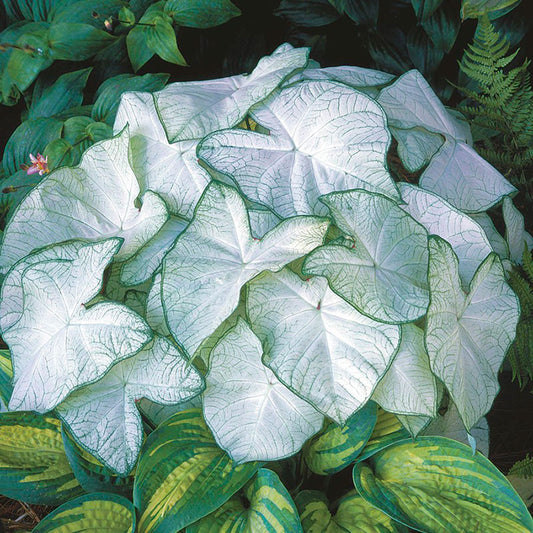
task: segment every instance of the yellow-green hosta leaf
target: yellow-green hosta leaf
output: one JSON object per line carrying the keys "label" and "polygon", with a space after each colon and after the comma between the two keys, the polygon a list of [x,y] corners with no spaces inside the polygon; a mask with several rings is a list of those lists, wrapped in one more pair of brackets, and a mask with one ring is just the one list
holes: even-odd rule
{"label": "yellow-green hosta leaf", "polygon": [[518,4],[521,0],[462,0],[461,11],[461,16],[463,19],[474,18],[479,18],[485,15],[490,15],[491,13],[506,9],[512,8]]}
{"label": "yellow-green hosta leaf", "polygon": [[57,505],[84,493],[73,473],[63,447],[60,422],[57,418],[29,412],[8,412],[0,414],[0,494],[33,504]]}
{"label": "yellow-green hosta leaf", "polygon": [[134,502],[140,512],[139,533],[166,533],[180,530],[212,512],[221,506],[251,478],[261,465],[254,462],[236,466],[225,452],[219,448],[203,419],[201,410],[191,409],[177,414],[168,419],[149,435],[142,449],[134,484]]}
{"label": "yellow-green hosta leaf", "polygon": [[6,407],[8,405],[12,392],[13,387],[12,386],[13,371],[12,367],[11,358],[9,350],[0,350],[0,399]]}
{"label": "yellow-green hosta leaf", "polygon": [[243,491],[244,504],[242,497],[235,496],[214,512],[186,529],[186,533],[235,533],[244,531],[267,533],[302,533],[302,529],[299,516],[295,505],[289,493],[275,473],[265,468],[260,468],[256,475],[246,486]]}
{"label": "yellow-green hosta leaf", "polygon": [[304,450],[304,458],[309,469],[318,475],[328,475],[333,474],[352,464],[366,444],[374,429],[377,418],[377,405],[373,402],[369,402],[354,414],[342,426],[332,421],[318,434],[309,441]]}
{"label": "yellow-green hosta leaf", "polygon": [[461,533],[482,531],[486,533],[529,533],[533,528],[533,521],[525,505],[510,484],[491,462],[478,452],[473,456],[470,447],[444,437],[420,437],[415,441],[408,439],[397,442],[373,455],[368,461],[358,463],[354,469],[354,482],[358,491],[367,501],[393,518],[417,530],[426,533]]}
{"label": "yellow-green hosta leaf", "polygon": [[98,533],[134,533],[136,523],[135,510],[132,503],[128,499],[115,494],[100,492],[79,497],[62,505],[49,514],[33,529],[33,533],[71,533],[75,532]]}

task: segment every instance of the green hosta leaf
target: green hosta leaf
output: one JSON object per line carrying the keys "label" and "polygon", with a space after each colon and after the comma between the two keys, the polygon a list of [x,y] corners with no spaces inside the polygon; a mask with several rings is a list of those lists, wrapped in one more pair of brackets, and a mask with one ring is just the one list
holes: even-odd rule
{"label": "green hosta leaf", "polygon": [[48,33],[48,41],[50,48],[50,55],[54,60],[83,61],[89,59],[102,49],[114,42],[116,37],[102,30],[96,28],[88,24],[67,22],[69,23],[58,23],[52,24]]}
{"label": "green hosta leaf", "polygon": [[429,234],[437,235],[449,242],[459,259],[459,271],[462,282],[465,288],[471,280],[476,270],[492,249],[484,231],[476,222],[437,195],[407,183],[399,183],[403,203],[401,207],[416,220],[425,227]]}
{"label": "green hosta leaf", "polygon": [[440,6],[443,2],[443,0],[411,0],[411,3],[415,12],[417,16],[418,20],[424,21],[430,17]]}
{"label": "green hosta leaf", "polygon": [[286,264],[304,255],[322,243],[328,226],[328,220],[315,217],[298,217],[283,221],[260,240],[254,240],[251,235],[249,222],[244,202],[235,189],[213,181],[207,188],[197,206],[193,220],[177,240],[175,245],[165,257],[163,264],[162,299],[167,321],[172,333],[190,354],[194,354],[200,343],[218,327],[237,307],[241,286],[264,270],[279,270]]}
{"label": "green hosta leaf", "polygon": [[462,142],[447,141],[431,161],[420,178],[419,186],[437,194],[465,213],[484,211],[501,201],[503,197],[515,193],[516,189],[491,165],[478,155],[474,149]]}
{"label": "green hosta leaf", "polygon": [[424,228],[406,213],[394,202],[383,196],[360,190],[354,190],[341,193],[331,193],[321,200],[328,206],[338,227],[353,240],[348,241],[350,247],[337,244],[323,246],[311,253],[305,261],[303,269],[307,273],[325,276],[333,290],[362,313],[376,320],[388,323],[410,322],[425,315],[429,299],[427,287],[427,234]]}
{"label": "green hosta leaf", "polygon": [[345,14],[358,25],[368,26],[375,28],[378,20],[379,10],[379,3],[371,0],[329,0],[330,3],[341,13]]}
{"label": "green hosta leaf", "polygon": [[246,506],[238,496],[233,497],[215,512],[187,528],[186,533],[229,533],[237,531],[260,531],[266,533],[288,532],[293,533],[302,533],[302,528],[297,510],[289,493],[275,473],[262,467],[244,489],[244,495],[248,501]]}
{"label": "green hosta leaf", "polygon": [[437,415],[437,385],[430,368],[428,356],[424,344],[424,331],[413,324],[403,324],[402,329],[402,339],[398,352],[384,377],[379,383],[372,397],[382,408],[390,412],[402,415],[422,415],[433,417]]}
{"label": "green hosta leaf", "polygon": [[339,19],[341,15],[328,0],[281,0],[278,7],[274,12],[274,14],[288,20],[292,25],[307,28],[311,28],[318,27],[330,24]]}
{"label": "green hosta leaf", "polygon": [[135,510],[132,503],[124,497],[114,494],[100,492],[79,497],[64,504],[50,513],[33,529],[33,533],[68,533],[74,531],[95,531],[119,533],[134,533],[136,523]]}
{"label": "green hosta leaf", "polygon": [[168,218],[167,210],[162,198],[148,190],[142,197],[142,209],[136,208],[135,201],[140,192],[137,180],[128,160],[128,133],[125,131],[112,139],[95,144],[85,153],[79,166],[74,168],[59,168],[48,176],[26,196],[13,215],[5,231],[1,249],[1,263],[4,272],[18,260],[38,247],[75,238],[82,238],[94,240],[110,237],[122,237],[124,241],[117,258],[123,260],[131,256],[157,232]]}
{"label": "green hosta leaf", "polygon": [[186,27],[203,29],[220,25],[241,14],[240,10],[228,0],[168,0],[165,4],[164,9],[173,19],[176,24]]}
{"label": "green hosta leaf", "polygon": [[32,504],[57,505],[83,493],[70,467],[62,445],[60,422],[54,417],[25,412],[21,412],[0,413],[0,494]]}
{"label": "green hosta leaf", "polygon": [[0,399],[6,407],[8,405],[12,392],[13,387],[12,386],[13,371],[12,367],[11,358],[9,350],[0,350]]}
{"label": "green hosta leaf", "polygon": [[204,416],[219,445],[238,463],[256,460],[276,460],[293,455],[299,450],[307,439],[320,430],[324,417],[304,400],[298,397],[277,380],[274,374],[261,363],[262,348],[259,340],[244,320],[239,319],[235,327],[225,334],[211,352],[209,360],[209,372],[206,378],[207,386],[203,396]]}
{"label": "green hosta leaf", "polygon": [[267,134],[244,130],[232,130],[216,132],[200,142],[198,154],[218,171],[228,174],[236,181],[245,195],[253,201],[266,205],[278,215],[284,217],[302,214],[325,214],[325,208],[318,203],[318,198],[325,193],[358,187],[383,193],[395,198],[399,195],[385,164],[385,156],[391,141],[382,110],[367,96],[345,85],[329,81],[307,81],[283,89],[275,93],[265,102],[250,112],[251,118],[271,132]]}
{"label": "green hosta leaf", "polygon": [[188,399],[200,393],[204,388],[203,378],[182,353],[167,339],[160,337],[155,337],[152,343],[145,347],[136,355],[116,364],[98,382],[85,386],[73,393],[57,407],[56,411],[66,424],[74,437],[83,447],[118,474],[124,476],[128,474],[135,465],[143,437],[141,418],[135,404],[142,396],[162,404],[174,404]]}
{"label": "green hosta leaf", "polygon": [[426,326],[426,344],[433,373],[446,385],[468,430],[489,410],[499,388],[497,375],[506,353],[514,338],[519,315],[519,305],[517,297],[507,283],[500,260],[494,253],[490,254],[474,275],[468,295],[462,291],[459,278],[457,257],[448,243],[437,237],[432,237],[429,244],[430,252],[429,274],[431,297]]}
{"label": "green hosta leaf", "polygon": [[[15,267],[8,276],[2,291],[2,302],[10,300],[9,325],[2,324],[2,336],[10,348],[14,370],[14,388],[10,403],[10,409],[44,411],[53,409],[72,391],[82,385],[97,380],[117,361],[131,356],[150,340],[152,333],[142,318],[123,306],[109,302],[104,302],[85,308],[85,303],[90,301],[100,291],[103,272],[115,253],[120,243],[116,238],[80,247],[73,259],[53,259],[41,260],[27,266],[27,258]],[[13,285],[8,279],[12,276],[21,280],[21,287],[10,290]]]}
{"label": "green hosta leaf", "polygon": [[193,409],[176,414],[167,420],[149,435],[142,450],[135,480],[134,493],[134,501],[141,514],[138,527],[140,533],[165,533],[182,529],[217,509],[223,504],[249,480],[260,467],[260,463],[247,463],[236,467],[227,454],[218,447],[211,433],[205,424],[200,410]]}
{"label": "green hosta leaf", "polygon": [[415,67],[423,74],[428,75],[434,72],[438,68],[444,57],[444,51],[436,46],[434,44],[422,27],[418,26],[412,26],[409,30],[406,37],[406,45],[409,57]]}
{"label": "green hosta leaf", "polygon": [[533,521],[524,504],[504,476],[484,457],[478,453],[473,456],[470,447],[442,437],[420,437],[414,442],[410,439],[397,442],[374,455],[368,462],[358,463],[354,470],[354,480],[357,490],[367,501],[393,518],[419,531],[430,533],[463,533],[467,531],[483,531],[489,533],[500,533],[504,531],[525,533],[533,529]]}
{"label": "green hosta leaf", "polygon": [[276,49],[272,55],[262,58],[254,70],[248,75],[240,75],[216,80],[174,83],[154,95],[157,108],[170,141],[199,139],[215,130],[232,127],[240,123],[251,107],[268,96],[283,80],[297,69],[305,67],[309,51],[305,48],[294,48],[286,43]]}
{"label": "green hosta leaf", "polygon": [[323,413],[341,424],[368,401],[377,383],[385,372],[399,344],[401,331],[398,326],[379,323],[361,314],[329,289],[326,279],[317,277],[304,281],[287,269],[277,274],[266,273],[250,283],[247,307],[247,314],[254,330],[262,342],[265,349],[264,361],[275,373],[282,382],[311,403]]}
{"label": "green hosta leaf", "polygon": [[377,420],[377,410],[375,402],[368,402],[360,410],[350,417],[344,425],[339,425],[331,421],[320,433],[310,440],[304,451],[305,462],[311,471],[320,475],[328,475],[333,474],[345,468],[355,460],[371,436]]}
{"label": "green hosta leaf", "polygon": [[461,11],[461,16],[463,19],[472,18],[479,18],[485,15],[505,9],[515,7],[521,0],[462,0]]}
{"label": "green hosta leaf", "polygon": [[134,72],[136,72],[152,58],[156,53],[146,45],[146,34],[142,26],[137,26],[130,30],[127,35],[126,40],[128,55]]}
{"label": "green hosta leaf", "polygon": [[443,2],[435,12],[425,20],[422,21],[422,26],[435,46],[447,53],[452,50],[461,27],[461,21],[455,5],[449,2]]}
{"label": "green hosta leaf", "polygon": [[190,219],[193,215],[195,207],[210,179],[209,172],[198,163],[196,152],[197,140],[182,141],[170,144],[156,111],[152,94],[136,92],[123,95],[117,114],[114,127],[115,131],[119,131],[128,123],[130,129],[132,153],[132,166],[140,181],[142,190],[151,190],[161,195],[171,212]]}

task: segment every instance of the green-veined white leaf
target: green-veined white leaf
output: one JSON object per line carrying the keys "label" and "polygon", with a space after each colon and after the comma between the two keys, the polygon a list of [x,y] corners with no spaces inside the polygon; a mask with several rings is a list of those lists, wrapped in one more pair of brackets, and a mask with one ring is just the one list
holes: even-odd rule
{"label": "green-veined white leaf", "polygon": [[166,321],[163,308],[161,287],[162,283],[162,277],[160,272],[155,274],[146,302],[146,320],[152,329],[163,336],[169,336],[170,334]]}
{"label": "green-veined white leaf", "polygon": [[431,298],[426,325],[426,345],[433,373],[446,385],[468,431],[489,409],[499,389],[497,375],[507,350],[514,339],[516,327],[520,313],[518,299],[507,283],[501,263],[496,254],[491,253],[478,269],[473,278],[468,295],[463,292],[459,278],[457,257],[448,243],[438,237],[431,237],[429,244],[430,254],[429,275]]}
{"label": "green-veined white leaf", "polygon": [[397,415],[398,419],[402,425],[409,433],[415,439],[422,431],[426,429],[433,420],[431,417],[423,415]]}
{"label": "green-veined white leaf", "polygon": [[228,174],[236,181],[245,195],[253,201],[266,205],[278,215],[284,217],[302,214],[325,214],[326,210],[317,200],[321,195],[334,191],[361,188],[377,191],[394,198],[398,198],[398,192],[386,166],[386,154],[391,141],[382,109],[369,97],[345,85],[330,81],[306,81],[288,87],[276,92],[267,100],[250,112],[251,117],[271,133],[265,134],[247,130],[226,130],[215,132],[199,144],[198,155],[218,171]]}
{"label": "green-veined white leaf", "polygon": [[503,214],[505,225],[505,235],[509,250],[509,258],[516,264],[522,264],[522,258],[526,244],[528,249],[533,248],[533,238],[525,230],[524,217],[514,205],[510,198],[505,198],[503,202]]}
{"label": "green-veined white leaf", "polygon": [[376,320],[389,323],[412,322],[425,314],[429,299],[427,287],[427,234],[424,228],[400,208],[396,203],[381,195],[360,190],[332,193],[321,199],[330,209],[337,226],[346,234],[354,239],[351,247],[336,244],[323,246],[311,253],[304,262],[303,272],[325,276],[333,290],[362,313]]}
{"label": "green-veined white leaf", "polygon": [[200,394],[191,399],[176,404],[166,405],[154,402],[146,398],[141,398],[139,402],[137,402],[137,406],[142,414],[154,428],[158,426],[172,416],[185,410],[202,407],[202,398]]}
{"label": "green-veined white leaf", "polygon": [[156,233],[168,218],[166,206],[160,196],[148,191],[142,197],[142,209],[136,208],[135,201],[139,194],[139,186],[128,160],[128,134],[126,130],[113,139],[103,141],[92,146],[85,153],[79,166],[72,168],[65,167],[57,169],[44,179],[26,196],[12,216],[6,229],[0,251],[1,257],[0,263],[4,273],[18,260],[37,248],[71,239],[83,238],[93,240],[115,237],[123,238],[124,242],[118,254],[119,260],[128,258]]}
{"label": "green-veined white leaf", "polygon": [[[485,233],[493,251],[497,253],[502,260],[509,258],[509,248],[506,240],[499,232],[496,228],[490,216],[486,213],[474,213],[469,215],[473,220],[479,224]],[[504,204],[508,201],[512,201],[509,199],[504,199]]]}
{"label": "green-veined white leaf", "polygon": [[377,383],[385,372],[400,342],[400,330],[399,326],[379,323],[361,314],[329,289],[326,278],[314,277],[305,282],[287,269],[276,274],[266,273],[256,279],[250,284],[247,305],[247,313],[254,331],[262,341],[265,351],[264,362],[273,370],[280,380],[299,395],[310,402],[323,413],[339,423],[343,423],[368,401]]}
{"label": "green-veined white leaf", "polygon": [[306,65],[309,51],[307,48],[294,48],[286,42],[276,49],[271,56],[262,58],[254,70],[248,75],[240,75],[227,78],[204,81],[182,82],[171,84],[161,91],[154,94],[157,109],[170,141],[199,139],[216,130],[235,126],[244,118],[251,106],[266,98],[283,80],[297,69],[302,68]]}
{"label": "green-veined white leaf", "polygon": [[209,360],[209,372],[206,378],[207,386],[203,396],[204,416],[219,445],[238,463],[256,460],[276,460],[293,455],[300,449],[306,440],[321,429],[324,417],[308,403],[286,388],[261,361],[262,351],[261,343],[244,320],[238,319],[236,326],[226,333],[211,352]]}
{"label": "green-veined white leaf", "polygon": [[431,161],[443,143],[443,138],[441,134],[431,132],[420,126],[416,126],[408,129],[404,129],[391,127],[391,131],[398,144],[397,148],[399,157],[406,168],[410,172],[416,172]]}
{"label": "green-veined white leaf", "polygon": [[197,206],[193,220],[177,240],[175,245],[165,257],[163,264],[162,299],[168,326],[178,342],[192,355],[200,343],[218,327],[237,307],[241,286],[264,270],[277,270],[321,244],[328,226],[328,220],[315,217],[297,217],[283,221],[260,240],[255,240],[251,237],[250,226],[244,202],[235,189],[219,183],[211,182]]}

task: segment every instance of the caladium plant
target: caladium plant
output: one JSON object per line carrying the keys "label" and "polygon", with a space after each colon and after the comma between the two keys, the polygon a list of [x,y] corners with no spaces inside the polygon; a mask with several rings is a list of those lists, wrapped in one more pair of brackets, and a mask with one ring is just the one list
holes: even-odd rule
{"label": "caladium plant", "polygon": [[[138,465],[134,498],[141,511],[141,531],[159,531],[187,527],[215,509],[212,502],[195,507],[172,490],[196,448],[209,450],[190,459],[207,476],[216,471],[226,491],[217,495],[218,507],[227,501],[233,511],[215,513],[189,531],[246,520],[239,513],[241,504],[229,499],[261,466],[253,461],[273,461],[293,455],[326,424],[352,462],[364,447],[375,424],[375,403],[397,416],[414,438],[435,418],[443,397],[458,414],[466,437],[488,411],[498,390],[497,372],[514,337],[520,310],[518,300],[507,283],[502,261],[516,261],[517,250],[529,240],[512,205],[513,186],[473,150],[467,122],[443,106],[420,74],[413,70],[396,80],[387,74],[350,67],[321,69],[308,64],[308,51],[285,44],[260,62],[251,74],[211,81],[175,83],[156,93],[124,93],[118,110],[114,137],[89,147],[78,167],[53,170],[20,204],[6,228],[0,249],[3,278],[0,328],[11,353],[14,386],[9,405],[12,410],[56,411],[76,443],[119,476],[126,476]],[[390,171],[386,160],[394,137],[405,169],[424,169],[418,187]],[[254,505],[266,479],[276,491],[280,480],[269,470],[260,470],[245,492]],[[502,203],[508,224],[505,238],[498,233],[485,210]],[[376,518],[393,532],[405,530],[399,522],[418,524],[420,519],[384,511],[395,520]],[[138,408],[159,428],[150,435],[139,463],[143,429]],[[171,456],[172,446],[179,446],[156,483],[150,476],[156,462]],[[312,497],[303,495],[297,502],[310,522]],[[367,428],[352,447],[349,428]],[[361,496],[351,495],[347,501],[365,510]],[[317,445],[306,450],[309,464],[319,464],[312,456]],[[368,487],[360,493],[375,505]],[[284,519],[292,524],[296,507]],[[202,494],[211,494],[195,477]],[[204,410],[181,411],[200,404]],[[376,436],[373,450],[383,448]],[[330,471],[346,466],[342,459]],[[505,517],[514,524],[525,518]],[[325,432],[319,446],[328,446]]]}

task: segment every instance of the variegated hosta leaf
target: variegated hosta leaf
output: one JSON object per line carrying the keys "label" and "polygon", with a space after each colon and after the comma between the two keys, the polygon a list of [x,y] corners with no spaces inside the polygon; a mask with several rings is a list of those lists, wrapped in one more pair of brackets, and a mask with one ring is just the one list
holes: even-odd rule
{"label": "variegated hosta leaf", "polygon": [[303,533],[301,524],[297,509],[289,493],[275,473],[265,468],[260,468],[256,475],[244,488],[244,495],[247,501],[245,506],[240,496],[234,496],[220,508],[206,517],[187,528],[185,533],[230,533],[238,531],[243,531],[271,533]]}
{"label": "variegated hosta leaf", "polygon": [[417,530],[429,533],[460,533],[481,531],[488,533],[527,533],[533,529],[533,521],[523,502],[506,479],[489,460],[479,453],[473,454],[469,447],[455,441],[440,437],[420,437],[415,441],[408,439],[400,441],[379,451],[366,462],[359,462],[354,469],[354,481],[357,491],[370,503],[396,520]]}
{"label": "variegated hosta leaf", "polygon": [[236,126],[244,117],[250,108],[268,96],[283,80],[297,69],[303,68],[307,63],[309,48],[294,48],[286,42],[276,49],[272,55],[262,58],[251,74],[205,81],[181,82],[168,85],[165,89],[154,94],[156,106],[170,141],[198,139],[216,130]]}
{"label": "variegated hosta leaf", "polygon": [[[10,349],[14,368],[14,387],[9,409],[45,412],[54,408],[74,389],[98,379],[117,361],[132,356],[151,339],[152,332],[142,318],[125,306],[110,302],[102,302],[85,309],[85,303],[90,301],[100,291],[103,272],[120,245],[119,239],[111,239],[102,242],[86,244],[78,249],[75,258],[40,261],[26,268],[21,275],[22,291],[18,294],[19,320],[3,332],[3,337]],[[72,244],[75,250],[79,244]]]}
{"label": "variegated hosta leaf", "polygon": [[120,237],[125,240],[116,257],[120,260],[127,259],[146,243],[161,227],[168,218],[168,212],[164,202],[158,195],[150,191],[145,192],[141,199],[143,206],[139,209],[135,202],[141,191],[128,159],[129,134],[125,129],[120,135],[93,145],[84,154],[78,167],[61,167],[42,180],[24,199],[14,213],[5,231],[0,254],[0,264],[4,273],[18,260],[37,248],[71,239],[101,240],[110,237]]}
{"label": "variegated hosta leaf", "polygon": [[13,387],[12,386],[13,371],[12,367],[11,358],[9,350],[0,350],[0,404],[3,408],[2,412],[5,412],[11,396]]}
{"label": "variegated hosta leaf", "polygon": [[343,423],[356,411],[368,401],[377,383],[385,372],[399,344],[400,338],[400,326],[379,323],[361,314],[329,289],[326,278],[317,277],[304,281],[287,269],[276,274],[265,273],[250,284],[247,305],[247,313],[254,331],[262,341],[265,351],[264,360],[283,383],[310,402],[323,413],[339,423]]}
{"label": "variegated hosta leaf", "polygon": [[[196,204],[210,180],[209,173],[198,163],[196,152],[198,141],[203,135],[189,140],[170,144],[155,108],[153,94],[140,92],[130,92],[122,95],[113,130],[119,133],[128,123],[131,139],[131,155],[132,167],[139,181],[143,191],[150,190],[159,194],[165,201],[171,213],[179,215],[191,219]],[[180,113],[184,113],[186,108],[182,107]]]}
{"label": "variegated hosta leaf", "polygon": [[172,416],[185,410],[202,407],[202,398],[200,394],[188,400],[176,404],[170,405],[165,405],[157,403],[145,398],[141,398],[139,402],[137,402],[137,406],[145,418],[152,424],[154,428],[158,426]]}
{"label": "variegated hosta leaf", "polygon": [[168,326],[176,339],[190,354],[194,353],[202,341],[213,332],[237,307],[241,286],[264,270],[278,270],[288,263],[304,255],[322,243],[328,226],[328,220],[315,217],[297,217],[283,221],[260,240],[252,239],[247,212],[242,199],[234,188],[214,182],[207,188],[195,211],[195,217],[187,228],[178,238],[175,245],[166,256],[163,265],[162,298]]}
{"label": "variegated hosta leaf", "polygon": [[526,245],[528,249],[533,248],[533,238],[525,231],[524,218],[518,209],[514,205],[510,198],[505,198],[503,202],[503,215],[506,227],[505,235],[509,250],[509,258],[516,264],[522,264],[522,258],[524,251]]}
{"label": "variegated hosta leaf", "polygon": [[296,84],[276,92],[267,100],[252,110],[250,114],[255,121],[269,130],[269,134],[245,130],[225,130],[216,132],[204,139],[199,146],[198,155],[218,171],[228,174],[236,181],[245,195],[253,201],[266,205],[282,218],[302,214],[325,214],[325,209],[317,200],[322,195],[333,191],[360,188],[376,191],[398,199],[397,189],[386,167],[386,154],[391,141],[382,109],[369,97],[345,85],[329,81],[310,81]]}
{"label": "variegated hosta leaf", "polygon": [[428,356],[424,344],[424,331],[413,324],[404,324],[401,331],[402,335],[400,347],[385,375],[378,384],[371,398],[387,411],[402,415],[423,415],[431,417],[436,416],[437,402],[437,385],[430,368]]}
{"label": "variegated hosta leaf", "polygon": [[354,306],[362,313],[382,322],[391,323],[412,322],[425,314],[429,298],[427,287],[427,234],[425,229],[393,202],[383,196],[359,190],[328,194],[322,200],[329,208],[338,227],[355,240],[351,246],[331,245],[323,246],[311,253],[305,261],[304,272],[325,276],[334,291]]}
{"label": "variegated hosta leaf", "polygon": [[275,460],[290,456],[297,452],[306,440],[321,429],[324,417],[309,404],[285,387],[261,361],[262,351],[261,343],[244,320],[239,319],[235,327],[225,334],[212,351],[209,359],[209,372],[206,378],[207,386],[203,396],[204,416],[219,445],[238,463],[256,460]]}
{"label": "variegated hosta leaf", "polygon": [[141,397],[163,404],[176,404],[199,394],[205,388],[201,374],[190,364],[185,356],[167,339],[157,336],[153,341],[136,355],[114,365],[103,378],[76,391],[58,406],[56,410],[68,427],[75,439],[87,450],[120,475],[127,475],[135,464],[143,440],[142,420],[135,404]]}
{"label": "variegated hosta leaf", "polygon": [[459,259],[459,272],[463,286],[467,287],[478,267],[492,250],[491,246],[483,229],[468,216],[455,208],[436,194],[429,192],[408,183],[399,183],[402,199],[405,203],[400,206],[416,220],[425,227],[429,234],[437,235],[449,242]]}
{"label": "variegated hosta leaf", "polygon": [[426,344],[433,373],[446,385],[468,431],[489,410],[499,389],[497,375],[506,353],[515,336],[515,331],[519,316],[519,305],[517,297],[507,283],[499,258],[492,252],[481,265],[471,281],[468,296],[462,291],[458,271],[458,259],[448,243],[437,237],[432,237],[429,244],[430,254],[429,274],[431,301],[428,311],[426,327]]}
{"label": "variegated hosta leaf", "polygon": [[416,172],[429,163],[443,144],[443,135],[429,131],[421,126],[416,126],[408,129],[395,128],[391,127],[391,131],[398,144],[397,148],[399,157],[406,168],[409,172]]}
{"label": "variegated hosta leaf", "polygon": [[448,140],[433,158],[421,176],[419,183],[420,187],[435,193],[463,212],[477,212],[484,211],[501,201],[503,197],[515,193],[517,189],[507,181],[502,174],[486,161],[471,147],[465,143]]}

